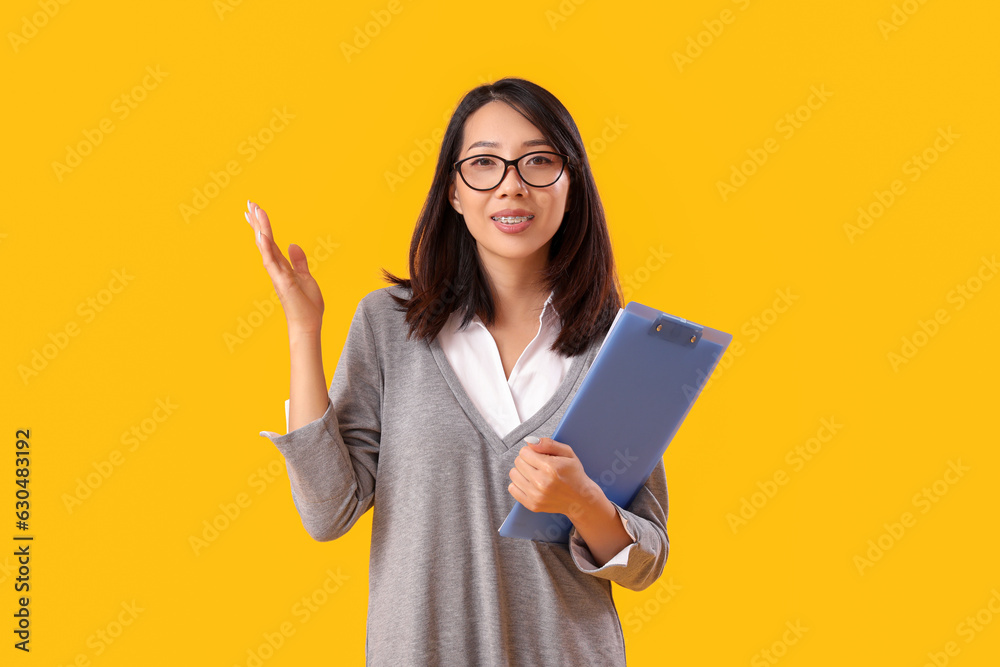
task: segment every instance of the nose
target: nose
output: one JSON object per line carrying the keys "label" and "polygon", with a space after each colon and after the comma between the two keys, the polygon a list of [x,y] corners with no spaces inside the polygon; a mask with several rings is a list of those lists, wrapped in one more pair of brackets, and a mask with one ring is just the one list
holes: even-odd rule
{"label": "nose", "polygon": [[508,165],[507,169],[501,182],[497,188],[497,193],[514,193],[518,191],[527,192],[527,187],[520,177],[514,165]]}

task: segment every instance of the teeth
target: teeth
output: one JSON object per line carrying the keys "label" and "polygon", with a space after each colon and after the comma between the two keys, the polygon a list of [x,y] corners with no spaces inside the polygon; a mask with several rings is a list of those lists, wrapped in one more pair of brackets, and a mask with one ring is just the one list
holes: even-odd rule
{"label": "teeth", "polygon": [[498,217],[496,216],[492,217],[493,220],[499,221],[505,224],[514,224],[526,221],[533,218],[533,214],[528,216],[502,216]]}

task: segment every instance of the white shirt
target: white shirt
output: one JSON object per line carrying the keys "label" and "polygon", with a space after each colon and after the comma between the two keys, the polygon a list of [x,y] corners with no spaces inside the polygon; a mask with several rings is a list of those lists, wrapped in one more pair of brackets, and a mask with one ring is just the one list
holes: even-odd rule
{"label": "white shirt", "polygon": [[[478,315],[474,316],[464,331],[460,331],[461,315],[458,311],[453,312],[438,335],[438,339],[448,361],[475,406],[501,439],[543,407],[561,384],[574,359],[548,349],[560,333],[560,318],[552,303],[554,292],[550,292],[539,318],[539,330],[515,363],[509,378],[506,377],[496,342]],[[627,565],[629,553],[636,542],[632,542],[601,567],[597,567],[583,541],[578,537],[570,542],[571,553],[590,571],[600,571],[609,566]],[[287,433],[289,401],[285,400]],[[627,520],[618,514],[627,533]]]}
{"label": "white shirt", "polygon": [[539,316],[539,330],[518,359],[507,379],[502,363],[497,344],[479,316],[475,314],[465,331],[458,331],[462,315],[454,311],[437,337],[449,362],[475,406],[502,439],[546,404],[561,384],[573,361],[548,349],[558,336],[560,324],[558,315],[551,302],[554,295],[550,294]]}

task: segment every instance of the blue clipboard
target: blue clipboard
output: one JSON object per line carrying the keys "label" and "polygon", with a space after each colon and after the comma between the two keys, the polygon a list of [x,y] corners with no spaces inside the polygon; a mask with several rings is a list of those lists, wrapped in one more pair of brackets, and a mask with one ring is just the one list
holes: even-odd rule
{"label": "blue clipboard", "polygon": [[[690,410],[732,339],[732,335],[685,320],[632,301],[618,314],[578,390],[551,437],[572,447],[588,476],[596,482],[611,501],[626,510],[662,458],[667,447]],[[517,502],[499,529],[499,535],[545,542],[568,544],[572,523],[565,514],[533,512]]]}

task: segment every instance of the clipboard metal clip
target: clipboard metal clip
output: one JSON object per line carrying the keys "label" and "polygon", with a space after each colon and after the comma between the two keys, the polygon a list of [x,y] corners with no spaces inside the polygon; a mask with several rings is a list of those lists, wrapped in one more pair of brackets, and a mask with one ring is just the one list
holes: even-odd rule
{"label": "clipboard metal clip", "polygon": [[685,347],[694,348],[702,337],[703,327],[687,320],[666,314],[660,314],[653,322],[650,329],[650,334],[660,338]]}

